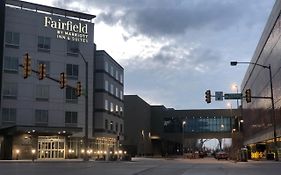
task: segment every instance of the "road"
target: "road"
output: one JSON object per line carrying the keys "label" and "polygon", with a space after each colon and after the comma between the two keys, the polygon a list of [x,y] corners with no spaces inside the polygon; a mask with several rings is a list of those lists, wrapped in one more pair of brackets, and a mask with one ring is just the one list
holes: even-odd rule
{"label": "road", "polygon": [[48,161],[38,161],[34,163],[25,161],[0,161],[0,175],[79,175],[151,175],[270,175],[279,175],[281,171],[281,162],[267,161],[258,161],[240,162],[236,163],[229,161],[222,160],[218,161],[212,158],[198,159],[169,159],[171,160],[160,159],[136,158],[129,162],[102,162],[92,161],[88,162],[76,161],[58,161],[54,162]]}

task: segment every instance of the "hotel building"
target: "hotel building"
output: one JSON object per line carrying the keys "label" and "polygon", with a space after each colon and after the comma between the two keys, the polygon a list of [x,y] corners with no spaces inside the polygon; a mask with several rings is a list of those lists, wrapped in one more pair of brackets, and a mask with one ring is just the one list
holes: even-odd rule
{"label": "hotel building", "polygon": [[[15,0],[5,0],[0,2],[0,56],[1,60],[0,73],[1,108],[0,117],[0,159],[29,159],[33,157],[40,159],[58,159],[83,157],[86,153],[93,157],[98,152],[117,149],[119,145],[118,141],[123,139],[123,121],[122,117],[123,105],[123,68],[104,51],[97,51],[94,42],[94,15],[71,11],[63,9]],[[30,76],[23,78],[23,58],[26,53],[30,56],[32,72]],[[39,64],[46,64],[46,77],[42,80],[38,79]],[[67,83],[65,88],[60,87],[60,75],[63,71],[66,75]],[[77,82],[81,82],[82,88],[82,95],[78,97],[76,93]],[[86,61],[88,65],[88,94],[85,90],[86,76]],[[85,96],[88,95],[88,117],[86,121]],[[85,149],[85,131],[86,127],[88,132],[88,147]]]}

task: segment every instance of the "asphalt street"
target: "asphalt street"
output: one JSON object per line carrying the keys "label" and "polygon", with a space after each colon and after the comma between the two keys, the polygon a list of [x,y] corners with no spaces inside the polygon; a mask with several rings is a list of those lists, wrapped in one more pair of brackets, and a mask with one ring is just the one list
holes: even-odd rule
{"label": "asphalt street", "polygon": [[94,175],[166,175],[270,175],[280,175],[281,169],[281,162],[269,161],[251,161],[234,163],[236,162],[221,160],[219,161],[212,158],[198,159],[160,159],[136,158],[129,162],[112,162],[92,161],[88,162],[68,160],[60,161],[37,161],[33,163],[30,161],[0,161],[0,175]]}

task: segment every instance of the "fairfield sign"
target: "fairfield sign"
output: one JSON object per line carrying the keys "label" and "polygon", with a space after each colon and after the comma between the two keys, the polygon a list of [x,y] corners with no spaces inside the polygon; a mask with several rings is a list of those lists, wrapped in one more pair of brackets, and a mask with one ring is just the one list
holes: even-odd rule
{"label": "fairfield sign", "polygon": [[56,35],[57,38],[62,39],[73,41],[80,42],[88,43],[88,25],[86,24],[78,23],[74,23],[70,20],[63,22],[60,20],[62,19],[54,20],[50,17],[45,16],[44,21],[44,26],[48,28],[56,29],[57,30]]}

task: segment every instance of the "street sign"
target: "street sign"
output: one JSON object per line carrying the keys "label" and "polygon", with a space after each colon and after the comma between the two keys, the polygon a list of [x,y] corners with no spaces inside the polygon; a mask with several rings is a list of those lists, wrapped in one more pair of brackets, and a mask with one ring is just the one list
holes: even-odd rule
{"label": "street sign", "polygon": [[222,91],[218,91],[216,92],[215,93],[215,100],[218,101],[223,101],[223,92]]}
{"label": "street sign", "polygon": [[242,99],[242,93],[227,93],[229,94],[224,94],[224,99]]}

